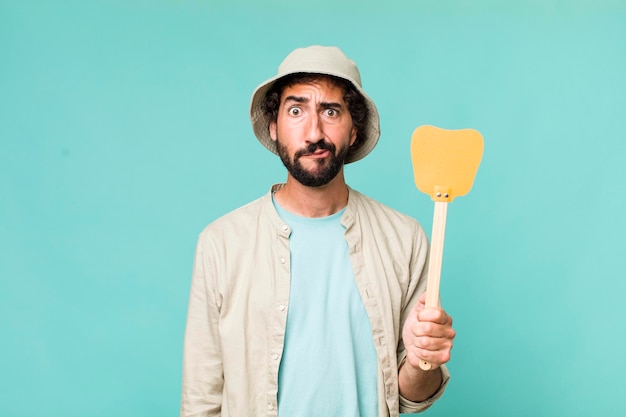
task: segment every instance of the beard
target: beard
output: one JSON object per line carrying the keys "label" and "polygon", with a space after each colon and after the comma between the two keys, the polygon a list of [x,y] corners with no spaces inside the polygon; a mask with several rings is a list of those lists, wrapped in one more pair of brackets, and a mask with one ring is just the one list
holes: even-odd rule
{"label": "beard", "polygon": [[[313,187],[319,187],[327,184],[336,177],[342,168],[345,162],[349,147],[340,148],[336,153],[336,147],[334,144],[321,140],[295,152],[292,160],[291,160],[286,147],[281,143],[279,138],[276,139],[277,151],[284,165],[292,177],[304,186]],[[329,151],[329,158],[315,160],[317,165],[312,171],[306,170],[300,162],[300,157],[313,153],[318,150],[325,150]]]}

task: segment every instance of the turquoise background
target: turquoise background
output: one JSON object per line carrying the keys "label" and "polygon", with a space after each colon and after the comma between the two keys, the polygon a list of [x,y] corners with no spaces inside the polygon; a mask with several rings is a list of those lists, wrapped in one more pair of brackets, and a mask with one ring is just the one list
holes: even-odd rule
{"label": "turquoise background", "polygon": [[345,2],[112,0],[0,1],[0,416],[176,416],[179,408],[182,346],[195,237],[213,219],[265,193],[271,184],[286,178],[281,162],[255,141],[247,116],[249,97],[256,85],[275,73],[277,65],[292,48],[318,43],[338,45],[359,64],[366,90],[380,108],[382,140],[370,156],[346,169],[351,186],[420,220],[430,235],[433,202],[414,187],[409,150],[411,132],[419,125],[432,124],[451,129],[473,127],[485,135],[485,154],[472,192],[449,207],[442,284],[443,305],[453,315],[458,333],[450,367],[453,377],[445,397],[423,416],[625,416],[626,288],[626,185],[626,1],[447,1]]}

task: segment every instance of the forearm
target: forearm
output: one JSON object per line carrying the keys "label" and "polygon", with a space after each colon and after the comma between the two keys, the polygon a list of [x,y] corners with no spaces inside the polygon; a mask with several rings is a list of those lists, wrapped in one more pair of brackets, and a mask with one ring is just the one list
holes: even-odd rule
{"label": "forearm", "polygon": [[440,388],[443,380],[441,368],[427,371],[412,366],[406,361],[401,367],[399,371],[399,378],[398,382],[400,395],[408,400],[416,402],[422,402],[432,397]]}

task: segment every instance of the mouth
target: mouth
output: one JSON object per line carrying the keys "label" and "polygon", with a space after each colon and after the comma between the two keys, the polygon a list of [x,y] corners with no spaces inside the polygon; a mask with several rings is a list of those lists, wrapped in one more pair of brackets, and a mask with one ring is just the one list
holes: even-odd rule
{"label": "mouth", "polygon": [[323,158],[327,157],[330,153],[330,151],[325,149],[317,149],[317,150],[311,153],[308,153],[303,156],[305,156],[313,158]]}
{"label": "mouth", "polygon": [[302,157],[309,159],[316,160],[320,161],[332,155],[334,151],[334,145],[322,142],[308,144],[307,148],[302,149],[295,154],[295,159]]}

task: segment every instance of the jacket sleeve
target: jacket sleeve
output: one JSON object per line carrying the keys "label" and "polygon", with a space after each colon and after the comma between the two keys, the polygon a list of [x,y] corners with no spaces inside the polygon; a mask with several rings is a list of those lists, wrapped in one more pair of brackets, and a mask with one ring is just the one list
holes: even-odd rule
{"label": "jacket sleeve", "polygon": [[221,346],[218,326],[219,322],[219,297],[216,296],[215,271],[214,263],[210,261],[209,251],[211,246],[207,241],[207,236],[204,232],[199,238],[195,254],[184,343],[182,394],[180,417],[204,417],[221,416],[223,386],[224,382],[222,362]]}
{"label": "jacket sleeve", "polygon": [[[419,224],[415,223],[416,228],[414,235],[410,269],[410,280],[405,301],[402,307],[401,326],[402,326],[418,300],[420,295],[426,290],[429,244],[425,233]],[[440,368],[442,373],[443,381],[438,391],[427,400],[420,402],[413,402],[399,395],[399,409],[400,413],[418,413],[426,410],[438,399],[442,396],[450,377],[449,371],[444,364]],[[406,359],[406,350],[400,337],[397,362],[399,371]],[[402,327],[400,327],[400,335],[402,332]]]}

